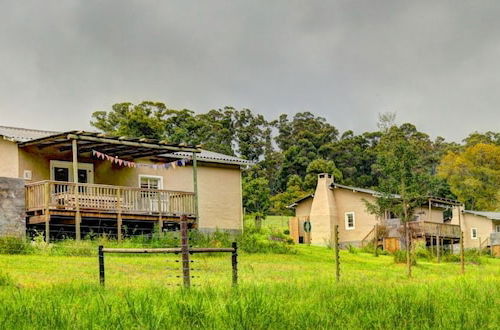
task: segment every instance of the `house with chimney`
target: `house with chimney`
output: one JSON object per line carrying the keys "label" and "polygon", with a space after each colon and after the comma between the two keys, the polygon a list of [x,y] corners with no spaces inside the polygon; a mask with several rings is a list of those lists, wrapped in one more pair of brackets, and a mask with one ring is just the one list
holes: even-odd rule
{"label": "house with chimney", "polygon": [[[295,216],[289,222],[290,233],[295,242],[319,245],[328,245],[333,243],[335,227],[338,226],[339,242],[343,248],[349,245],[358,246],[374,243],[390,251],[404,248],[405,242],[401,221],[394,214],[387,212],[382,216],[377,216],[367,211],[366,201],[374,202],[381,193],[370,189],[348,186],[336,183],[331,175],[323,173],[319,175],[316,189],[314,193],[298,200],[288,207],[295,209]],[[424,204],[415,211],[414,218],[409,224],[413,236],[430,247],[451,249],[460,242],[461,233],[464,232],[464,248],[482,248],[496,244],[496,237],[500,231],[500,212],[486,212],[466,211],[460,202],[451,199],[429,196]]]}

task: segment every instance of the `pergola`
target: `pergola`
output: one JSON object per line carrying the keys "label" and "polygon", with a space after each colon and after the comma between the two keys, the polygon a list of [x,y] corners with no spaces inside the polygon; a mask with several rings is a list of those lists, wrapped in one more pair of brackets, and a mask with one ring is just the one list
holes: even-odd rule
{"label": "pergola", "polygon": [[[142,138],[120,137],[112,136],[100,133],[81,131],[70,131],[24,142],[18,144],[20,148],[35,147],[41,150],[48,148],[53,148],[61,152],[71,152],[73,165],[73,182],[78,185],[78,156],[83,155],[89,158],[94,150],[103,153],[126,160],[131,159],[156,156],[167,153],[178,152],[186,152],[192,154],[193,181],[195,198],[195,213],[198,218],[198,196],[197,173],[197,159],[196,154],[201,152],[199,146],[190,146],[182,144],[174,144],[164,141]],[[80,239],[80,230],[81,214],[77,204],[75,220],[76,228],[76,238]],[[48,219],[46,222],[46,229],[48,232]],[[78,188],[75,192],[78,194]]]}

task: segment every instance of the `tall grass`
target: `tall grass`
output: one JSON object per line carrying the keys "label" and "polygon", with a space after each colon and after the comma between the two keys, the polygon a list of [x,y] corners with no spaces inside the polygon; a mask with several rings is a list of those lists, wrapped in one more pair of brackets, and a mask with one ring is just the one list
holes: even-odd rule
{"label": "tall grass", "polygon": [[481,282],[458,280],[428,284],[392,285],[372,285],[368,283],[333,284],[322,281],[302,284],[277,284],[242,286],[235,289],[215,287],[188,290],[180,289],[174,290],[156,287],[136,289],[103,289],[97,286],[65,286],[19,290],[8,288],[0,290],[0,328],[65,328],[84,329],[93,328],[176,329],[199,328],[234,329],[298,329],[329,328],[352,329],[365,328],[386,329],[391,328],[496,329],[500,321],[498,310],[498,280],[492,279]]}

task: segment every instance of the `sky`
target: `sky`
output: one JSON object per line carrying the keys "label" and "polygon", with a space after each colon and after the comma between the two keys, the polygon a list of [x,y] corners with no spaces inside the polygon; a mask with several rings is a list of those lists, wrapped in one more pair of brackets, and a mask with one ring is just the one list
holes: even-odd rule
{"label": "sky", "polygon": [[182,1],[68,0],[20,1],[0,0],[0,125],[56,130],[89,129],[91,113],[98,110],[109,110],[113,104],[126,101],[136,103],[146,100],[163,102],[172,108],[204,112],[229,105],[239,108],[249,108],[271,120],[282,113],[292,114],[305,110],[324,117],[341,131],[353,130],[357,133],[376,129],[377,115],[384,112],[397,112],[397,123],[410,122],[433,137],[442,136],[448,140],[459,141],[474,131],[500,131],[500,1],[275,1]]}

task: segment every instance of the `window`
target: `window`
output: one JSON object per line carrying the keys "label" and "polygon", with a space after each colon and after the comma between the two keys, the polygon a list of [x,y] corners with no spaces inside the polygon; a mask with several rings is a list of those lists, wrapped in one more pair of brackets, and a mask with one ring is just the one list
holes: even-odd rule
{"label": "window", "polygon": [[354,212],[346,212],[345,215],[345,229],[347,230],[351,230],[355,229],[355,217]]}
{"label": "window", "polygon": [[448,208],[443,211],[443,220],[444,222],[451,221],[453,216],[453,212],[452,208]]}
{"label": "window", "polygon": [[163,177],[159,176],[155,176],[139,175],[139,184],[140,188],[145,189],[162,189],[163,187]]}
{"label": "window", "polygon": [[496,225],[495,227],[495,231],[498,232],[500,232],[500,225]]}
{"label": "window", "polygon": [[477,228],[471,228],[471,239],[477,239]]}

